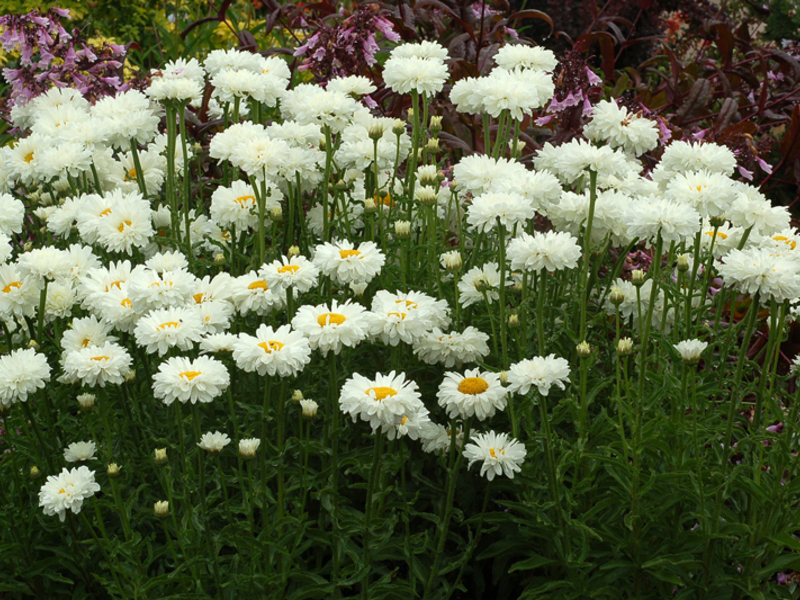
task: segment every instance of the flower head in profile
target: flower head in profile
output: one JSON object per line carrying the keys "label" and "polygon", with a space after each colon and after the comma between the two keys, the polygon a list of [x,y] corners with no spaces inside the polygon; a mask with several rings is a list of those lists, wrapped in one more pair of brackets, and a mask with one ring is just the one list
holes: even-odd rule
{"label": "flower head in profile", "polygon": [[800,266],[796,260],[778,254],[771,248],[754,247],[743,250],[735,249],[723,257],[722,262],[717,263],[717,269],[725,284],[751,295],[760,294],[762,301],[772,299],[780,303],[800,297]]}
{"label": "flower head in profile", "polygon": [[221,452],[224,447],[228,445],[231,441],[228,435],[217,431],[213,433],[209,432],[203,434],[200,441],[197,445],[202,449],[214,454]]}
{"label": "flower head in profile", "polygon": [[488,192],[474,198],[468,210],[467,221],[473,229],[480,231],[487,232],[499,226],[503,227],[508,231],[512,231],[515,226],[524,226],[525,222],[534,217],[535,213],[533,205],[521,195],[513,193]]}
{"label": "flower head in profile", "polygon": [[702,354],[708,346],[708,343],[695,339],[685,340],[672,346],[677,350],[683,361],[690,364],[698,362]]}
{"label": "flower head in profile", "polygon": [[67,462],[82,462],[95,459],[96,445],[94,441],[82,441],[80,442],[75,442],[68,445],[64,452],[64,457]]}
{"label": "flower head in profile", "polygon": [[527,452],[524,445],[515,439],[509,437],[507,433],[488,432],[475,434],[466,445],[463,452],[464,456],[469,461],[468,469],[476,462],[482,461],[480,475],[485,476],[490,482],[495,476],[504,475],[513,480],[515,473],[522,471],[520,465],[524,462]]}
{"label": "flower head in profile", "polygon": [[206,356],[201,356],[193,360],[185,357],[171,357],[159,366],[159,372],[154,375],[153,395],[169,406],[175,399],[182,403],[189,401],[193,404],[199,402],[208,403],[223,393],[230,383],[230,377],[226,368],[220,361]]}
{"label": "flower head in profile", "polygon": [[519,271],[537,272],[543,269],[550,272],[563,269],[576,268],[582,255],[581,249],[576,238],[569,233],[549,231],[544,233],[536,232],[532,236],[525,232],[510,241],[508,248],[508,256],[510,260],[512,270]]}
{"label": "flower head in profile", "polygon": [[570,368],[566,359],[551,354],[546,357],[538,356],[520,361],[512,365],[508,371],[509,393],[527,394],[531,387],[536,387],[539,393],[544,396],[548,396],[551,386],[556,385],[563,390],[570,373]]}
{"label": "flower head in profile", "polygon": [[39,504],[46,515],[58,515],[61,522],[65,520],[67,510],[71,510],[74,514],[79,514],[81,510],[83,501],[91,497],[100,490],[100,486],[95,482],[95,472],[90,470],[85,465],[68,470],[65,467],[59,475],[50,475],[42,486],[39,493]]}
{"label": "flower head in profile", "polygon": [[488,355],[490,351],[488,344],[489,336],[469,325],[463,332],[452,331],[448,333],[437,327],[415,341],[413,345],[414,353],[424,362],[428,364],[442,363],[446,368],[459,367],[463,364],[474,362]]}

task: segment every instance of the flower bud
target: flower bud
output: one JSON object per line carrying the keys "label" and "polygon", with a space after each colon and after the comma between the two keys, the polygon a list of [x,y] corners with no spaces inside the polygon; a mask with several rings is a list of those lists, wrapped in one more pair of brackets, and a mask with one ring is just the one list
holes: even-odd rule
{"label": "flower bud", "polygon": [[413,107],[409,107],[407,110],[407,117],[408,121],[413,121],[414,117],[414,111]]}
{"label": "flower bud", "polygon": [[437,199],[437,195],[435,190],[433,187],[425,186],[418,186],[415,191],[415,195],[417,199],[421,204],[426,205],[431,205],[435,203]]}
{"label": "flower bud", "polygon": [[399,136],[406,133],[406,123],[400,119],[396,119],[392,127],[392,131],[394,135]]}
{"label": "flower bud", "polygon": [[270,211],[270,219],[275,222],[281,222],[283,218],[282,208],[278,205],[271,208]]}
{"label": "flower bud", "polygon": [[128,383],[134,382],[136,380],[137,374],[135,369],[131,369],[125,376],[125,382]]}
{"label": "flower bud", "polygon": [[618,306],[623,303],[625,299],[625,295],[623,289],[615,285],[611,290],[609,296],[609,300],[613,306]]}
{"label": "flower bud", "polygon": [[500,372],[499,377],[500,382],[503,387],[507,387],[509,384],[508,379],[508,375],[507,371],[504,370]]}
{"label": "flower bud", "polygon": [[158,465],[162,465],[166,464],[168,460],[167,453],[167,448],[154,449],[154,462]]}
{"label": "flower bud", "polygon": [[224,254],[222,253],[217,253],[214,258],[214,261],[215,265],[220,266],[225,264],[226,262],[226,258]]}
{"label": "flower bud", "polygon": [[423,186],[433,186],[439,183],[439,173],[437,170],[435,165],[425,165],[417,168],[417,176],[419,183]]}
{"label": "flower bud", "polygon": [[395,235],[399,238],[406,238],[410,236],[411,230],[411,226],[409,221],[401,220],[395,222],[394,225]]}
{"label": "flower bud", "polygon": [[584,340],[576,346],[576,350],[580,358],[586,358],[590,356],[592,351],[591,346]]}
{"label": "flower bud", "polygon": [[509,141],[509,148],[513,155],[521,155],[526,147],[526,142],[521,140],[517,140],[515,148],[513,140]]}
{"label": "flower bud", "polygon": [[367,286],[366,282],[350,282],[349,286],[351,290],[356,297],[361,297],[363,294]]}
{"label": "flower bud", "polygon": [[377,209],[376,201],[372,198],[365,198],[364,205],[364,212],[368,214],[376,213]]}
{"label": "flower bud", "polygon": [[380,139],[383,135],[385,130],[385,125],[379,121],[371,123],[368,129],[368,135],[371,140],[376,141]]}
{"label": "flower bud", "polygon": [[430,116],[430,125],[429,127],[431,132],[434,136],[438,134],[442,129],[442,116]]}
{"label": "flower bud", "polygon": [[616,351],[619,356],[626,356],[632,353],[633,349],[633,339],[626,337],[619,340],[617,346]]}
{"label": "flower bud", "polygon": [[30,471],[30,475],[31,479],[36,479],[41,475],[41,471],[38,467],[34,465],[35,466],[31,466]]}
{"label": "flower bud", "polygon": [[327,143],[325,139],[326,138],[321,138],[319,142],[319,146],[318,146],[321,151],[326,151]]}
{"label": "flower bud", "polygon": [[340,179],[336,182],[335,187],[336,191],[342,192],[347,190],[348,189],[348,185],[347,184],[344,180]]}
{"label": "flower bud", "polygon": [[517,313],[513,313],[509,315],[508,320],[508,326],[513,329],[519,327],[520,325],[519,315]]}
{"label": "flower bud", "polygon": [[677,270],[680,272],[684,272],[688,271],[690,267],[689,262],[689,258],[687,254],[679,254],[677,258]]}
{"label": "flower bud", "polygon": [[318,403],[313,400],[306,400],[304,399],[299,402],[302,412],[302,416],[307,419],[312,419],[316,417],[318,412]]}
{"label": "flower bud", "polygon": [[447,270],[451,272],[459,271],[463,265],[461,254],[457,249],[440,254],[441,265]]}
{"label": "flower bud", "polygon": [[28,344],[28,347],[35,350],[39,351],[40,346],[36,340],[31,339]]}
{"label": "flower bud", "polygon": [[300,256],[301,253],[299,247],[296,245],[291,245],[287,251],[287,256],[291,258]]}
{"label": "flower bud", "polygon": [[297,402],[304,399],[304,397],[302,391],[296,388],[293,392],[291,399],[292,401]]}
{"label": "flower bud", "polygon": [[24,252],[29,252],[33,247],[33,242],[29,241],[27,241],[23,244],[23,248]]}
{"label": "flower bud", "polygon": [[631,274],[631,280],[632,284],[638,287],[644,284],[644,271],[640,269],[634,269]]}
{"label": "flower bud", "polygon": [[426,150],[431,153],[435,153],[439,151],[439,138],[433,137],[428,140],[426,146]]}
{"label": "flower bud", "polygon": [[257,438],[252,438],[248,439],[243,439],[239,441],[239,452],[240,456],[246,459],[250,459],[255,457],[257,449],[260,447],[261,440]]}
{"label": "flower bud", "polygon": [[154,503],[154,513],[156,517],[163,518],[167,517],[169,514],[169,501],[158,501]]}
{"label": "flower bud", "polygon": [[709,222],[712,227],[717,228],[722,227],[726,222],[725,218],[720,216],[712,216],[714,217],[709,217]]}
{"label": "flower bud", "polygon": [[115,477],[119,476],[121,467],[120,467],[115,463],[110,463],[107,467],[107,475],[112,478]]}

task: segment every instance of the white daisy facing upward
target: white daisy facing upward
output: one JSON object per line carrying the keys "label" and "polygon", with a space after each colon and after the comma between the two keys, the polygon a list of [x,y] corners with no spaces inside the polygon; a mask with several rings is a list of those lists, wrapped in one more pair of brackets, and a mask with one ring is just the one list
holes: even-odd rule
{"label": "white daisy facing upward", "polygon": [[531,387],[536,387],[539,393],[544,396],[548,396],[551,386],[556,385],[563,390],[570,373],[570,368],[566,359],[551,354],[546,357],[537,356],[530,359],[524,359],[512,365],[508,371],[509,393],[527,394]]}
{"label": "white daisy facing upward", "polygon": [[238,367],[243,370],[249,372],[257,371],[260,376],[267,374],[273,376],[278,375],[282,377],[294,376],[301,371],[310,361],[311,348],[308,340],[299,331],[292,331],[290,325],[284,325],[275,330],[263,323],[253,336],[240,332],[238,342],[234,345],[233,357]]}
{"label": "white daisy facing upward", "polygon": [[446,372],[442,383],[439,388],[437,395],[439,405],[446,409],[448,416],[452,419],[458,418],[463,419],[474,416],[482,421],[493,416],[499,410],[503,410],[507,404],[505,388],[501,384],[499,375],[495,373],[483,372],[479,369],[466,370],[464,374],[452,372]]}
{"label": "white daisy facing upward", "polygon": [[90,470],[85,465],[68,470],[65,467],[59,475],[50,475],[42,486],[39,493],[39,506],[42,507],[45,515],[58,515],[61,522],[65,521],[67,509],[75,514],[79,514],[81,510],[83,501],[91,497],[100,490],[100,486],[95,482],[95,472]]}
{"label": "white daisy facing upward", "polygon": [[292,287],[298,293],[306,293],[317,285],[319,270],[316,265],[303,256],[282,257],[263,267],[259,271],[259,275],[265,279],[269,288],[278,293]]}
{"label": "white daisy facing upward", "polygon": [[524,462],[527,452],[523,444],[514,438],[509,438],[508,434],[490,431],[486,433],[479,433],[472,436],[470,442],[466,444],[463,454],[469,460],[468,469],[476,462],[483,461],[480,476],[485,476],[490,482],[495,476],[504,475],[513,480],[515,473],[522,471],[520,465]]}
{"label": "white daisy facing upward", "polygon": [[168,308],[154,310],[140,319],[133,331],[138,345],[145,348],[148,353],[158,352],[159,356],[166,354],[170,348],[177,347],[184,351],[192,349],[194,343],[199,341],[203,332],[201,320],[199,314],[190,308]]}
{"label": "white daisy facing upward", "polygon": [[194,404],[198,402],[208,403],[223,393],[230,383],[230,376],[225,366],[218,360],[205,356],[201,356],[193,360],[185,357],[173,357],[160,364],[158,373],[153,375],[153,393],[155,397],[162,400],[166,405],[171,405],[176,400],[182,403],[190,402]]}
{"label": "white daisy facing upward", "polygon": [[315,306],[305,305],[300,307],[292,321],[292,327],[308,338],[312,350],[319,350],[324,357],[331,350],[338,356],[343,346],[354,347],[367,338],[369,323],[365,308],[359,304],[353,304],[349,300],[340,305],[334,298],[330,306],[323,304]]}
{"label": "white daisy facing upward", "polygon": [[355,422],[359,419],[369,423],[373,430],[383,426],[393,426],[405,416],[417,412],[420,408],[424,408],[417,385],[414,381],[406,379],[405,374],[392,371],[386,375],[378,373],[371,380],[357,373],[345,382],[341,390],[339,401],[340,409],[351,416]]}
{"label": "white daisy facing upward", "polygon": [[79,381],[84,385],[91,387],[98,385],[104,387],[106,383],[118,385],[124,382],[125,378],[131,371],[132,358],[124,348],[113,342],[107,342],[102,345],[89,347],[67,353],[64,358],[62,367],[64,373],[60,380],[71,382]]}

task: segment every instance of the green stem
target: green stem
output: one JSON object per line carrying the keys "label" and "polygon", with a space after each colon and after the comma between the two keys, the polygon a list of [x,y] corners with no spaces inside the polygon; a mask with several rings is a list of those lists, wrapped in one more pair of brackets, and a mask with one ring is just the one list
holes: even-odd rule
{"label": "green stem", "polygon": [[379,432],[375,432],[375,437],[373,458],[368,483],[365,510],[365,515],[363,539],[364,564],[369,567],[362,581],[361,596],[366,600],[369,596],[369,580],[371,569],[370,537],[371,533],[373,496],[375,485],[380,467],[380,460],[383,449],[383,435]]}

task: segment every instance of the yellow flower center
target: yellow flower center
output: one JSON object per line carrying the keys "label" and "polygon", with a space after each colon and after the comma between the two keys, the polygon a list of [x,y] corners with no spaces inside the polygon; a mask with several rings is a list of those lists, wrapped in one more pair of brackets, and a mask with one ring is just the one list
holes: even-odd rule
{"label": "yellow flower center", "polygon": [[405,425],[408,420],[408,416],[404,415],[402,419],[400,424],[401,426]]}
{"label": "yellow flower center", "polygon": [[131,303],[130,299],[126,298],[122,300],[120,304],[125,307],[130,308],[132,307],[132,303]]}
{"label": "yellow flower center", "polygon": [[29,152],[24,158],[24,161],[29,164],[31,163],[34,157],[34,153],[33,152]]}
{"label": "yellow flower center", "polygon": [[255,203],[255,197],[252,195],[247,195],[245,196],[237,197],[234,202],[238,203],[243,209],[246,204],[251,204]]}
{"label": "yellow flower center", "polygon": [[696,185],[696,190],[699,192],[703,190],[705,187],[706,186],[699,185],[697,187]]}
{"label": "yellow flower center", "polygon": [[203,301],[204,294],[203,293],[199,293],[192,296],[195,302],[198,304],[202,303]]}
{"label": "yellow flower center", "polygon": [[89,358],[94,361],[105,361],[109,360],[109,357],[107,356],[98,356],[94,357]]}
{"label": "yellow flower center", "polygon": [[175,329],[179,328],[179,323],[177,322],[166,322],[156,327],[158,331],[163,331],[167,329],[167,328],[171,328]]}
{"label": "yellow flower center", "polygon": [[132,224],[130,220],[124,220],[118,227],[119,232],[122,233],[124,230],[126,225],[131,226]]}
{"label": "yellow flower center", "polygon": [[10,293],[12,289],[19,289],[22,285],[22,283],[18,281],[15,281],[10,283],[3,288],[3,293]]}
{"label": "yellow flower center", "polygon": [[402,303],[404,302],[407,308],[417,308],[418,304],[412,301],[405,299],[400,299],[395,301],[397,303]]}
{"label": "yellow flower center", "polygon": [[186,371],[188,372],[184,372],[180,373],[180,377],[184,377],[190,381],[191,381],[196,377],[202,374],[202,372],[196,371]]}
{"label": "yellow flower center", "polygon": [[783,243],[788,244],[793,251],[796,247],[797,243],[793,240],[790,241],[786,236],[777,235],[772,238],[776,241],[785,242]]}
{"label": "yellow flower center", "polygon": [[478,377],[470,377],[462,379],[458,386],[458,391],[464,394],[476,395],[484,392],[489,388],[489,384],[485,379]]}
{"label": "yellow flower center", "polygon": [[336,325],[340,325],[347,320],[344,315],[336,313],[326,313],[319,316],[317,320],[320,326],[324,326],[332,324]]}
{"label": "yellow flower center", "polygon": [[101,212],[99,216],[104,217],[102,216],[106,216],[112,212],[110,208],[107,208],[102,211]]}
{"label": "yellow flower center", "polygon": [[496,452],[504,456],[505,454],[504,450],[502,449],[498,449],[490,448],[489,451],[491,457],[493,458],[497,458],[497,456]]}
{"label": "yellow flower center", "polygon": [[[722,240],[726,240],[728,236],[728,235],[722,232],[717,232],[716,236],[721,238]],[[715,235],[713,231],[708,231],[704,234],[714,238],[714,234]]]}
{"label": "yellow flower center", "polygon": [[374,393],[374,400],[381,401],[387,397],[393,396],[397,394],[397,392],[395,389],[388,387],[371,387],[366,390],[366,394],[372,396]]}
{"label": "yellow flower center", "polygon": [[266,291],[268,288],[265,280],[258,280],[248,285],[248,289],[253,290],[257,289],[261,289]]}
{"label": "yellow flower center", "polygon": [[407,314],[408,313],[394,312],[390,312],[386,315],[389,316],[396,316],[400,318],[400,320],[404,320]]}
{"label": "yellow flower center", "polygon": [[133,168],[128,171],[127,172],[126,180],[128,181],[132,181],[136,180],[137,176],[137,172],[135,168]]}
{"label": "yellow flower center", "polygon": [[292,273],[292,274],[298,271],[300,267],[297,265],[284,265],[278,269],[278,273]]}
{"label": "yellow flower center", "polygon": [[61,494],[65,494],[67,493],[65,488],[63,488],[57,493]]}
{"label": "yellow flower center", "polygon": [[111,283],[107,286],[106,287],[104,291],[109,292],[111,288],[115,287],[119,289],[121,289],[121,284],[125,282],[121,280],[119,280]]}
{"label": "yellow flower center", "polygon": [[359,250],[353,249],[348,249],[344,250],[340,250],[339,252],[340,256],[342,259],[346,259],[351,257],[354,256],[358,257],[361,253]]}
{"label": "yellow flower center", "polygon": [[283,343],[276,341],[269,341],[265,342],[262,342],[257,345],[262,348],[268,354],[274,351],[280,351],[284,347]]}

